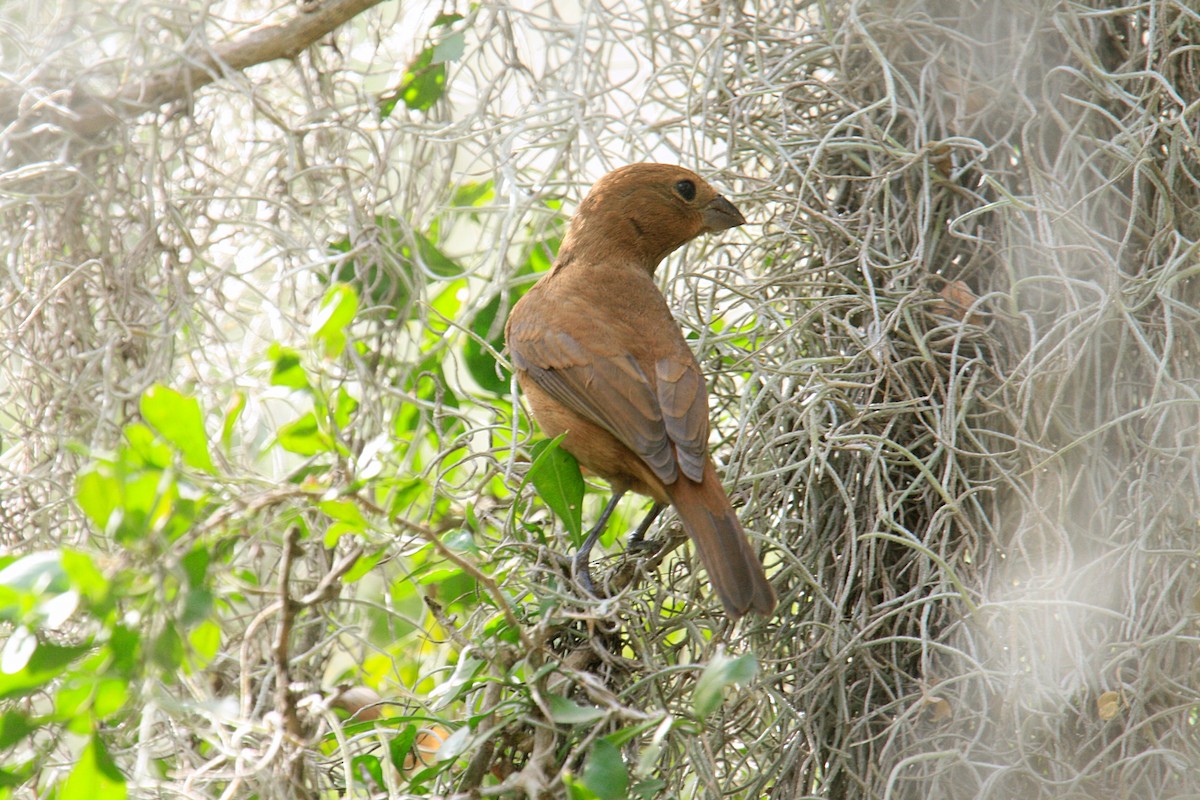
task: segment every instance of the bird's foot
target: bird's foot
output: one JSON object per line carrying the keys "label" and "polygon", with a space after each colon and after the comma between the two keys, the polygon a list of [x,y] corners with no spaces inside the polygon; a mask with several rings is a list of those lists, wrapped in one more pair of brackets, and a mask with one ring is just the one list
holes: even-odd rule
{"label": "bird's foot", "polygon": [[664,509],[664,505],[656,503],[645,516],[635,531],[627,538],[627,549],[633,553],[643,553],[656,551],[660,546],[657,542],[645,538],[650,527]]}
{"label": "bird's foot", "polygon": [[602,534],[610,517],[624,493],[624,488],[615,491],[593,528],[589,531],[572,562],[572,571],[574,579],[589,596],[596,597],[595,588],[591,577],[589,564],[590,552]]}
{"label": "bird's foot", "polygon": [[656,539],[646,539],[644,534],[638,536],[638,532],[634,532],[627,538],[627,551],[632,554],[638,555],[656,552],[659,548],[661,543]]}
{"label": "bird's foot", "polygon": [[594,584],[590,573],[589,554],[587,551],[581,550],[572,561],[572,571],[575,582],[583,589],[586,594],[595,597],[596,595]]}

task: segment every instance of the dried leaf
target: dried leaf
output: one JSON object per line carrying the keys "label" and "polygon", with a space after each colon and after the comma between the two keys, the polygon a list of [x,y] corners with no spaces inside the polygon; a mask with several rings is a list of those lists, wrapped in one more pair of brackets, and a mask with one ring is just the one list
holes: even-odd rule
{"label": "dried leaf", "polygon": [[948,700],[942,697],[930,695],[924,698],[925,710],[933,722],[941,722],[950,719],[952,715],[952,707]]}
{"label": "dried leaf", "polygon": [[934,313],[941,316],[946,316],[975,325],[982,325],[982,316],[976,312],[971,311],[972,306],[978,298],[963,281],[949,281],[939,293],[941,299],[934,304]]}
{"label": "dried leaf", "polygon": [[1103,693],[1098,697],[1096,702],[1098,715],[1103,720],[1110,720],[1116,716],[1120,710],[1122,703],[1119,693],[1111,690]]}

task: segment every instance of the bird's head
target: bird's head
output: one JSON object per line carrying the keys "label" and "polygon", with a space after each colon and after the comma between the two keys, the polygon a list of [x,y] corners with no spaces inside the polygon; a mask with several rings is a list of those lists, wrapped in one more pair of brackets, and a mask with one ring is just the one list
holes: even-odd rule
{"label": "bird's head", "polygon": [[646,163],[622,167],[607,174],[596,183],[581,204],[572,222],[567,242],[579,246],[585,239],[590,246],[606,246],[635,253],[646,261],[651,270],[671,252],[701,234],[720,231],[745,224],[745,219],[737,208],[694,172],[674,165]]}

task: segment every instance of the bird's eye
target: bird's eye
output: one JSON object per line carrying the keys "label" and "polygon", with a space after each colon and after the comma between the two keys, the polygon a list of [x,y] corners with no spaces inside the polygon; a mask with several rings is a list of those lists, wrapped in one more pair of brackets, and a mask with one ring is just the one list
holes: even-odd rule
{"label": "bird's eye", "polygon": [[677,182],[674,186],[676,193],[686,201],[690,202],[696,198],[696,187],[693,181],[685,179]]}

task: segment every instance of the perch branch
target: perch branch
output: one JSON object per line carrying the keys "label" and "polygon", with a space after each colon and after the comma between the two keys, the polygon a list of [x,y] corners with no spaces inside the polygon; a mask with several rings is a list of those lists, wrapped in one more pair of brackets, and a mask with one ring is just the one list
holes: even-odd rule
{"label": "perch branch", "polygon": [[128,85],[113,97],[98,97],[77,88],[33,96],[26,88],[0,96],[0,124],[6,125],[19,120],[25,128],[48,124],[65,129],[85,138],[94,137],[121,122],[191,96],[197,90],[233,72],[278,59],[290,59],[355,16],[376,5],[383,0],[327,0],[312,11],[300,12],[285,22],[257,27],[231,40],[219,43],[204,51],[194,51],[180,56],[183,63],[166,67]]}

